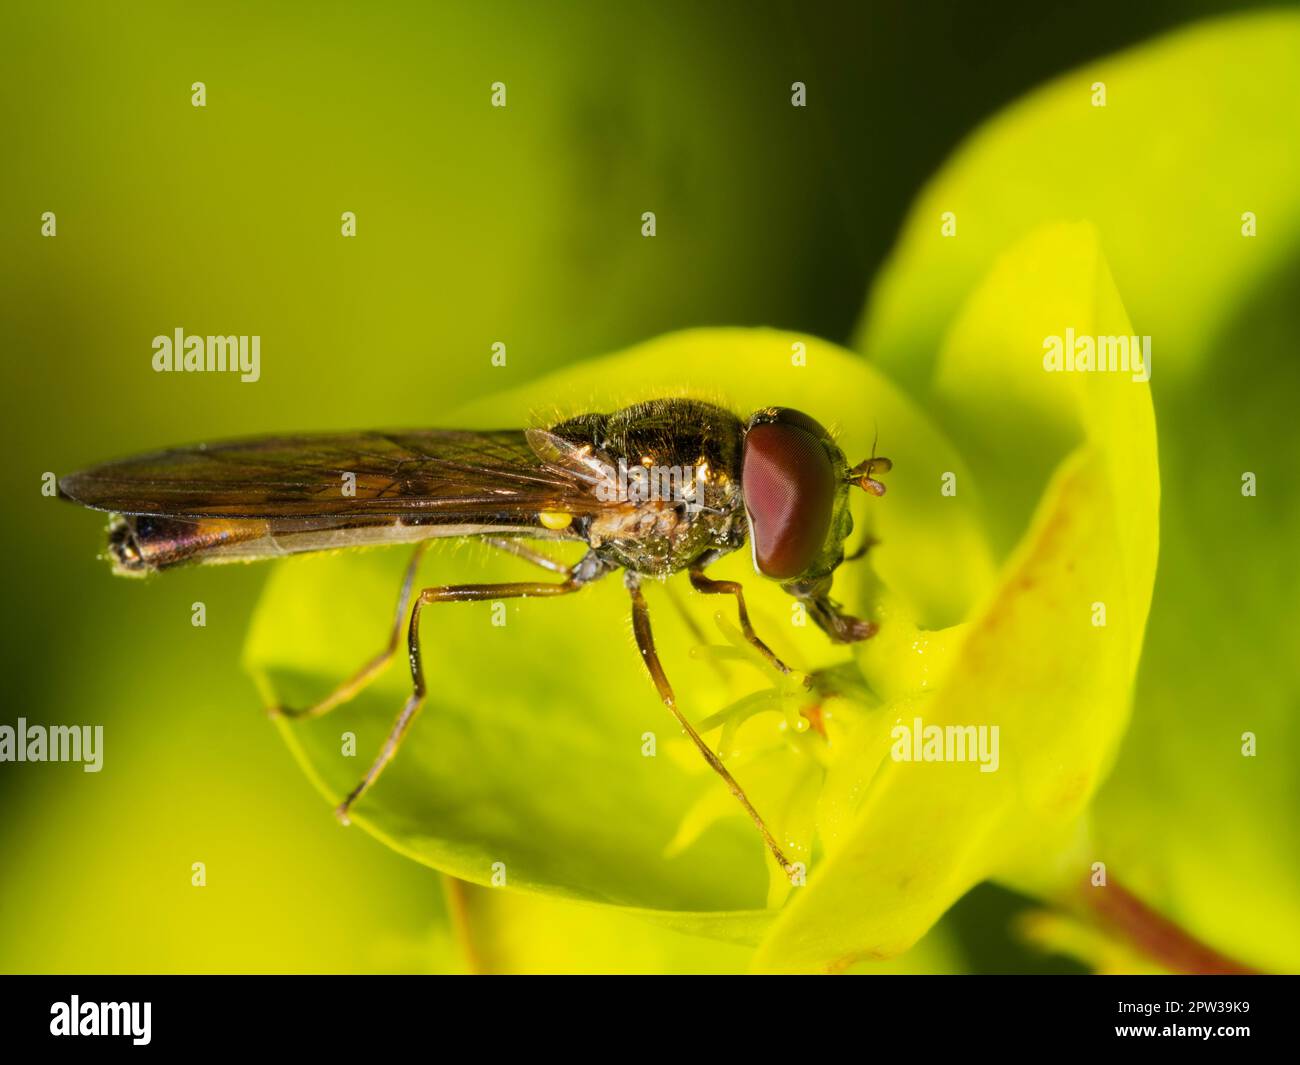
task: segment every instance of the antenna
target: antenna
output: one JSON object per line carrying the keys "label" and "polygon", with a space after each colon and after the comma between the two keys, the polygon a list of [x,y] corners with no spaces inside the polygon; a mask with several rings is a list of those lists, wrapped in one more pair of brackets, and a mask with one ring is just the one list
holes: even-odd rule
{"label": "antenna", "polygon": [[875,455],[878,438],[878,425],[877,425],[872,447],[871,457],[848,470],[850,482],[877,497],[885,495],[886,486],[872,476],[875,472],[888,473],[892,468],[892,461],[888,458]]}

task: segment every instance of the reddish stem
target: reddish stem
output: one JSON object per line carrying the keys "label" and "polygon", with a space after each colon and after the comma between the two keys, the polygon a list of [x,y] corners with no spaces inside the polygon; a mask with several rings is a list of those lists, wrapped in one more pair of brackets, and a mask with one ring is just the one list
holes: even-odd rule
{"label": "reddish stem", "polygon": [[1112,880],[1105,887],[1094,887],[1088,882],[1084,888],[1089,906],[1102,921],[1147,955],[1171,971],[1190,974],[1213,975],[1258,975],[1259,971],[1221,954],[1196,939]]}

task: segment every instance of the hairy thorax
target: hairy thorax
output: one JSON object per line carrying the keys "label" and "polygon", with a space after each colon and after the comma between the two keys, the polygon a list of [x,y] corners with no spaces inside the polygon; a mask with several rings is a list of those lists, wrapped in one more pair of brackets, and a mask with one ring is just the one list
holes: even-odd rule
{"label": "hairy thorax", "polygon": [[611,414],[585,415],[554,427],[553,431],[576,444],[589,445],[613,473],[607,491],[614,497],[585,527],[584,533],[594,552],[608,562],[647,576],[662,577],[687,567],[705,556],[730,552],[745,544],[746,532],[739,474],[743,424],[734,414],[722,408],[695,400],[659,400],[629,407]]}

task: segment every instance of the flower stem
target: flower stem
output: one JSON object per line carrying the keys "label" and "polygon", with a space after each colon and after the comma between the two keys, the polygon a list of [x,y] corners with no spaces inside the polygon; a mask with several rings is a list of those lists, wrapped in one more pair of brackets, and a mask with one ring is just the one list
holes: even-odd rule
{"label": "flower stem", "polygon": [[1205,945],[1112,880],[1103,887],[1095,887],[1088,883],[1083,887],[1088,907],[1104,924],[1142,952],[1168,970],[1179,973],[1209,975],[1257,975],[1259,971],[1226,956]]}

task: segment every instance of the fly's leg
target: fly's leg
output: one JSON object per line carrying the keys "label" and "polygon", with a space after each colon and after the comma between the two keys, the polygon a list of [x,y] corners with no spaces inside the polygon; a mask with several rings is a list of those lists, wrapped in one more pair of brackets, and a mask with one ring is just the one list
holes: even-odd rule
{"label": "fly's leg", "polygon": [[543,569],[567,577],[573,572],[571,567],[527,546],[519,541],[503,537],[484,537],[484,543],[525,560]]}
{"label": "fly's leg", "polygon": [[419,623],[422,611],[426,605],[444,602],[474,602],[488,600],[562,595],[572,593],[584,585],[584,581],[572,577],[562,583],[555,584],[530,582],[453,585],[425,588],[416,599],[408,627],[408,650],[413,686],[412,692],[395,720],[383,747],[366,774],[336,809],[336,815],[347,825],[350,807],[371,787],[395,754],[425,700],[426,689],[419,644]]}
{"label": "fly's leg", "polygon": [[406,568],[395,615],[386,647],[352,676],[317,703],[303,708],[273,707],[267,712],[271,715],[293,719],[315,718],[352,699],[384,670],[395,655],[399,642],[402,624],[407,612],[415,576],[420,562],[430,542],[426,540],[418,544]]}
{"label": "fly's leg", "polygon": [[[354,675],[317,703],[304,708],[274,707],[267,712],[271,715],[292,719],[306,719],[318,717],[353,698],[387,668],[397,651],[403,622],[406,617],[415,576],[420,562],[431,541],[426,540],[418,544],[406,569],[390,634],[385,648]],[[570,574],[572,568],[512,540],[493,537],[484,539],[486,543],[522,558],[540,567],[566,577]]]}
{"label": "fly's leg", "polygon": [[674,694],[656,651],[646,603],[640,588],[640,583],[635,574],[627,572],[626,585],[631,596],[633,630],[640,653],[663,702],[709,764],[723,779],[732,793],[750,816],[783,871],[791,876],[793,869],[761,817],[749,801],[743,790],[715,753],[709,747],[677,706]]}
{"label": "fly's leg", "polygon": [[791,669],[781,661],[755,632],[750,621],[741,586],[738,582],[726,580],[722,581],[712,579],[706,576],[701,568],[691,568],[689,575],[692,586],[703,594],[714,595],[731,594],[736,600],[740,626],[745,639],[760,652],[767,661],[781,672],[788,675]]}

